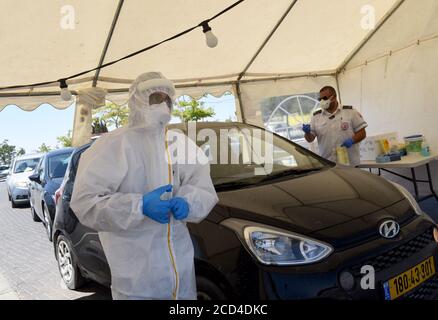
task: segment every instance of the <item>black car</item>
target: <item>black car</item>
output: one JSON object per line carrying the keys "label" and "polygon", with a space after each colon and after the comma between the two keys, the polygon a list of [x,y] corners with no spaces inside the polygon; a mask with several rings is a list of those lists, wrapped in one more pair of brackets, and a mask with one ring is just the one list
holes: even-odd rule
{"label": "black car", "polygon": [[56,209],[55,201],[56,197],[55,193],[62,181],[71,155],[75,148],[64,148],[49,152],[41,158],[33,173],[29,178],[29,193],[31,212],[34,221],[38,222],[43,221],[45,227],[50,241],[52,240],[52,230]]}
{"label": "black car", "polygon": [[[262,164],[242,161],[237,164],[211,164],[211,173],[220,201],[201,224],[188,224],[194,246],[198,296],[202,299],[302,299],[317,298],[356,299],[435,298],[438,293],[438,278],[435,273],[438,248],[434,234],[435,224],[421,210],[411,195],[399,186],[363,170],[338,166],[275,134],[272,141],[274,158],[272,172],[267,175],[256,175],[254,169],[267,169]],[[54,230],[54,249],[62,276],[69,288],[77,288],[87,277],[106,285],[110,284],[110,271],[97,233],[80,224],[69,206],[81,153],[87,149],[88,145],[78,149],[73,154],[62,187],[62,197],[57,206]],[[220,137],[219,131],[232,129],[225,137],[228,146],[225,158],[230,157],[239,147],[238,158],[243,157],[247,133],[263,129],[239,123],[198,123],[197,130],[210,129]],[[206,154],[213,160],[214,140],[199,143]],[[188,131],[185,126],[179,124],[176,128]]]}

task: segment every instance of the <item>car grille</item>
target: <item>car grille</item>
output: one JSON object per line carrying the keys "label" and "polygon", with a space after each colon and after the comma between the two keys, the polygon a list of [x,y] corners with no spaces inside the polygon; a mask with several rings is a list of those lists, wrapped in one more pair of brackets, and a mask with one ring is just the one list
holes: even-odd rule
{"label": "car grille", "polygon": [[402,299],[429,300],[436,300],[438,297],[438,277],[436,274],[435,276],[419,286],[419,287],[415,289],[401,297],[399,298]]}
{"label": "car grille", "polygon": [[434,241],[433,234],[433,226],[421,234],[412,239],[405,243],[382,254],[372,258],[352,267],[352,271],[355,277],[361,277],[360,271],[362,266],[369,265],[373,266],[376,272],[389,268],[394,265],[411,256],[420,251],[432,242]]}

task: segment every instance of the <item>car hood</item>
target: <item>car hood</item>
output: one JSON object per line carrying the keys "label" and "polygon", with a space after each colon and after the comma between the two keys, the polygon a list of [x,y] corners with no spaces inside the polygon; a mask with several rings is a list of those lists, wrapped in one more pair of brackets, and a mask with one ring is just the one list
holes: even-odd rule
{"label": "car hood", "polygon": [[31,181],[27,178],[34,173],[32,172],[34,171],[29,171],[31,172],[26,172],[13,174],[10,176],[8,181],[11,183],[22,181],[30,182]]}
{"label": "car hood", "polygon": [[377,223],[386,217],[402,221],[408,215],[412,216],[412,210],[402,194],[390,183],[382,178],[359,169],[337,167],[314,173],[258,186],[223,192],[218,194],[220,200],[219,205],[228,208],[229,216],[272,225],[283,228],[306,235],[311,235],[329,241],[366,233],[369,226],[375,234]]}

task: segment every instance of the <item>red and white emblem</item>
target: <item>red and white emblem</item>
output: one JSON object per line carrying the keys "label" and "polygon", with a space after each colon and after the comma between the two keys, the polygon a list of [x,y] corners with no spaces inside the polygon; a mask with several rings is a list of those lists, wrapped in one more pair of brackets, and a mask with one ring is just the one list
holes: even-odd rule
{"label": "red and white emblem", "polygon": [[342,122],[341,125],[341,129],[344,130],[348,130],[349,128],[349,123],[347,122]]}

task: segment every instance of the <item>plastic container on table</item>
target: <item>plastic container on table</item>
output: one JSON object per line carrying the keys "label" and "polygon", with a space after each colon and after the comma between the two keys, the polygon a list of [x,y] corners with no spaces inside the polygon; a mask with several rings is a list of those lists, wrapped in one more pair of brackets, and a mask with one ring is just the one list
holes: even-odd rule
{"label": "plastic container on table", "polygon": [[422,148],[421,152],[422,156],[426,157],[430,156],[430,149],[429,145],[425,139],[423,140],[425,141],[423,141],[421,146]]}
{"label": "plastic container on table", "polygon": [[422,150],[422,142],[424,141],[424,137],[421,135],[412,135],[414,136],[409,136],[404,138],[406,146],[406,149],[407,153],[420,153]]}
{"label": "plastic container on table", "polygon": [[350,165],[350,162],[348,152],[346,147],[345,147],[340,146],[336,148],[337,162],[338,163],[344,165]]}

